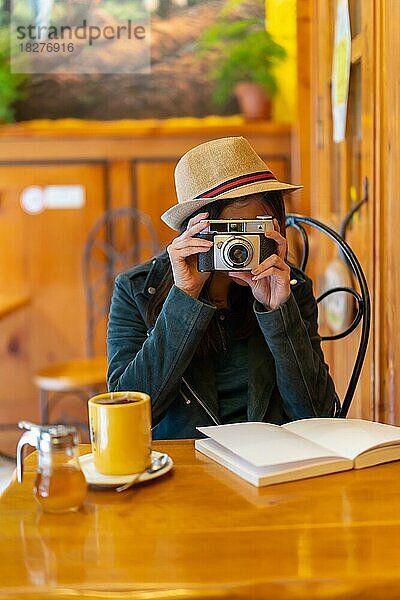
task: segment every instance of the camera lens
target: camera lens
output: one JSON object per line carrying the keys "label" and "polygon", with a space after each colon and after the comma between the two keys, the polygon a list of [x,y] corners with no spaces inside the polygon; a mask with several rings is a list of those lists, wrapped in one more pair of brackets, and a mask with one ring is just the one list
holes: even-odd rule
{"label": "camera lens", "polygon": [[224,243],[221,249],[221,258],[224,264],[230,269],[234,269],[241,270],[249,265],[253,259],[254,249],[250,240],[245,237],[233,236],[229,236],[227,240]]}
{"label": "camera lens", "polygon": [[247,261],[249,254],[247,248],[240,244],[236,244],[229,249],[228,255],[230,260],[234,266],[243,265]]}

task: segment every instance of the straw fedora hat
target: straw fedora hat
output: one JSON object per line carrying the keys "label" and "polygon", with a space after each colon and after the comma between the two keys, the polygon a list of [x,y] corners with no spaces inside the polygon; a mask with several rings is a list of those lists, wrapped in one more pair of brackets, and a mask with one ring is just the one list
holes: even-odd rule
{"label": "straw fedora hat", "polygon": [[182,156],[175,168],[175,181],[178,203],[162,214],[161,219],[173,229],[178,230],[184,220],[193,213],[210,202],[218,199],[240,197],[260,192],[266,192],[275,190],[294,191],[304,187],[300,185],[293,185],[279,181],[265,163],[257,154],[246,139],[242,137],[228,137],[209,141],[195,147]]}

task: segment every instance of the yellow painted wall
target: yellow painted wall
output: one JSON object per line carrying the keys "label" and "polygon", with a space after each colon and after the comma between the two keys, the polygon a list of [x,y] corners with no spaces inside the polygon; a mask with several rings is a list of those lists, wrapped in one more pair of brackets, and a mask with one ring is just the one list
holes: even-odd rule
{"label": "yellow painted wall", "polygon": [[297,93],[297,38],[296,15],[296,0],[266,0],[266,27],[276,41],[286,49],[288,56],[284,63],[280,64],[276,70],[280,90],[274,101],[274,108],[273,117],[275,121],[286,122],[294,122],[296,115]]}

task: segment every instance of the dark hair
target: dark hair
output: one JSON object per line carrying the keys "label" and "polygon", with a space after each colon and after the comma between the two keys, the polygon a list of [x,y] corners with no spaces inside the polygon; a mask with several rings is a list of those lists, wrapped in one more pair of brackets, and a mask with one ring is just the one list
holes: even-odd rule
{"label": "dark hair", "polygon": [[[234,339],[244,339],[251,335],[256,328],[257,324],[252,305],[254,301],[250,288],[246,286],[232,285],[229,291],[229,306],[240,314],[241,327],[231,334]],[[173,284],[173,279],[171,263],[168,261],[166,270],[156,292],[150,300],[147,314],[148,322],[154,323]],[[278,221],[281,233],[285,238],[286,232],[285,222],[286,216],[282,191],[263,192],[260,198],[267,212],[271,213]],[[197,210],[184,220],[179,231],[180,235],[186,230],[189,220],[199,213],[209,212],[209,219],[217,219],[224,208],[244,198],[236,197],[231,199],[221,199],[213,201]],[[211,350],[219,351],[221,346],[220,330],[213,319],[207,329],[196,351],[204,354]],[[200,298],[209,300],[208,292],[211,276],[202,288]]]}

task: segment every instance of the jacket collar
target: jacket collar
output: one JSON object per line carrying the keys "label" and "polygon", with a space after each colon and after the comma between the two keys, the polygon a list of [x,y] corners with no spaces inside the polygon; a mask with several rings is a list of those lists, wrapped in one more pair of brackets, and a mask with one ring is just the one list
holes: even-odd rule
{"label": "jacket collar", "polygon": [[148,297],[154,294],[162,280],[164,276],[167,267],[170,261],[167,253],[166,252],[162,254],[155,257],[150,261],[143,266],[148,270],[147,275],[144,281],[142,290],[140,291]]}

